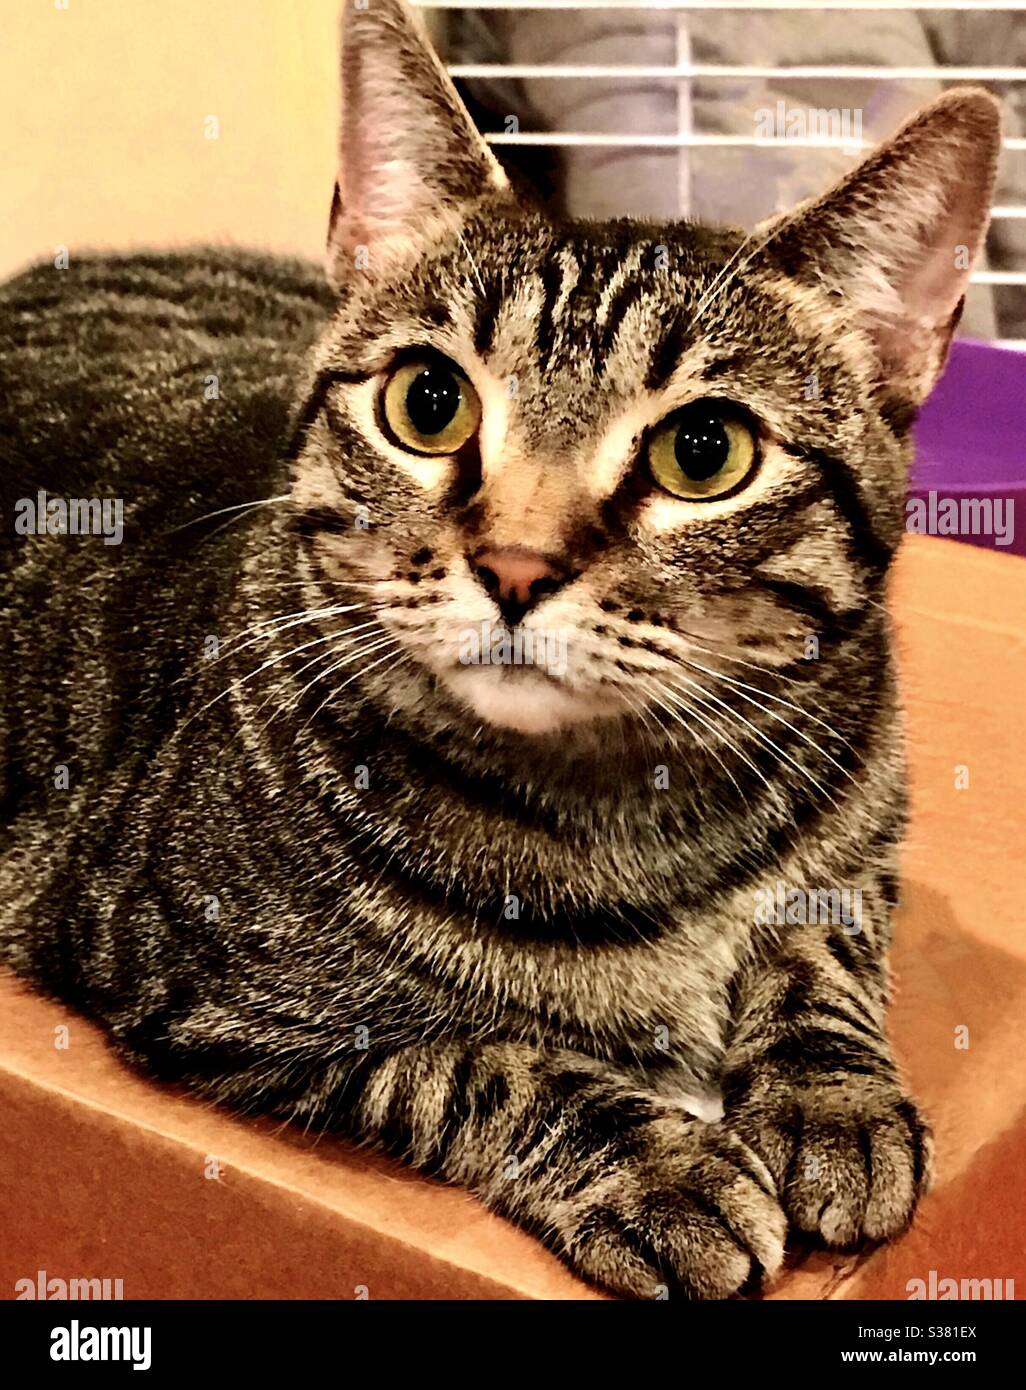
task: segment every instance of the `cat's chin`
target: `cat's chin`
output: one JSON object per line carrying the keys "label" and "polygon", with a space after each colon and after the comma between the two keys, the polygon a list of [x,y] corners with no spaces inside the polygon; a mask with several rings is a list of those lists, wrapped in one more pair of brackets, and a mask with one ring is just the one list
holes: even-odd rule
{"label": "cat's chin", "polygon": [[621,713],[610,701],[570,689],[557,680],[531,670],[488,669],[460,667],[443,675],[442,679],[450,691],[477,716],[495,727],[527,735],[545,735]]}

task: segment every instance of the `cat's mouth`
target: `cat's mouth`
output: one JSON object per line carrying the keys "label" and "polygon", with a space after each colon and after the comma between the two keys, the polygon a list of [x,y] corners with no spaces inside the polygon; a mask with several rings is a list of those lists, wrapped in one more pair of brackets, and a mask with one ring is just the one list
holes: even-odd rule
{"label": "cat's mouth", "polygon": [[471,712],[494,726],[529,735],[540,735],[623,713],[623,707],[599,687],[591,690],[572,687],[565,679],[565,673],[534,665],[471,665],[455,663],[438,674],[446,687]]}
{"label": "cat's mouth", "polygon": [[611,674],[582,641],[575,625],[549,626],[505,623],[486,618],[471,624],[453,623],[418,632],[405,625],[398,635],[404,647],[461,709],[497,729],[542,736],[604,720],[621,719],[630,707]]}

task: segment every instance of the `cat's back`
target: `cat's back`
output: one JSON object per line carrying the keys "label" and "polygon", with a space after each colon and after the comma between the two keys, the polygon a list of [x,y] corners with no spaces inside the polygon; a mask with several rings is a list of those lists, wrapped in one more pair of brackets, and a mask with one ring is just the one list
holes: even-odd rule
{"label": "cat's back", "polygon": [[152,505],[172,509],[171,524],[237,499],[238,485],[259,481],[277,455],[302,356],[330,311],[330,295],[316,267],[296,261],[231,250],[202,250],[183,253],[72,257],[64,270],[50,263],[32,268],[0,287],[0,480],[6,502],[44,489],[54,497],[122,496],[144,528]]}
{"label": "cat's back", "polygon": [[234,511],[195,526],[196,518],[281,492],[291,406],[306,352],[330,313],[331,299],[315,266],[228,249],[180,253],[71,258],[67,267],[39,265],[0,287],[0,656],[6,676],[0,694],[0,825],[36,803],[55,763],[77,760],[79,775],[97,775],[170,717],[177,680],[214,624],[218,600],[228,587],[246,529],[244,514]]}

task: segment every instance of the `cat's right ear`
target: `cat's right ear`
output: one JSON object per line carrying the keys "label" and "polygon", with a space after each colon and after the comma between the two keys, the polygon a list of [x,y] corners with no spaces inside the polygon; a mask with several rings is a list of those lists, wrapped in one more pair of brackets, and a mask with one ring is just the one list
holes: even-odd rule
{"label": "cat's right ear", "polygon": [[926,106],[829,192],[764,226],[760,255],[782,267],[791,278],[824,288],[847,320],[863,329],[871,343],[882,378],[892,393],[918,406],[940,374],[969,283],[971,270],[983,246],[1001,143],[1000,106],[993,96],[978,89],[953,89]]}
{"label": "cat's right ear", "polygon": [[469,203],[509,188],[505,174],[473,123],[420,23],[402,0],[345,0],[342,22],[341,101],[337,179],[328,236],[327,265],[329,279],[337,288],[351,278],[353,270],[382,275],[414,253],[429,226],[458,216]]}

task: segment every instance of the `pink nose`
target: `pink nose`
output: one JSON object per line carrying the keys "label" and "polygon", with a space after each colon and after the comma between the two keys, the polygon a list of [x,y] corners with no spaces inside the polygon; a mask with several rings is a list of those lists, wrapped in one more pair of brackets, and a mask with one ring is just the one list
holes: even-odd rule
{"label": "pink nose", "polygon": [[486,549],[470,559],[471,566],[486,590],[495,600],[507,622],[516,622],[541,599],[561,587],[569,577],[566,568],[537,551],[516,547]]}

